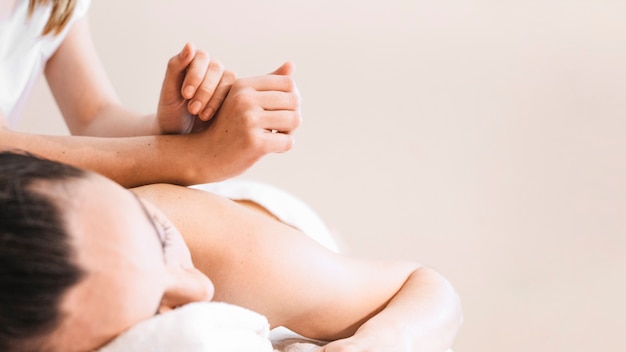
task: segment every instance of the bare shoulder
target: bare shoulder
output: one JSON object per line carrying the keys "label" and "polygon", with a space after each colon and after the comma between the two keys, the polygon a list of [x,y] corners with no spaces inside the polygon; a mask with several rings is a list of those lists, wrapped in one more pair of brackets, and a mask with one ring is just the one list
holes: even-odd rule
{"label": "bare shoulder", "polygon": [[328,250],[301,232],[252,207],[240,204],[208,192],[170,185],[150,185],[133,190],[140,196],[158,206],[181,231],[190,248],[194,264],[212,279],[215,285],[215,299],[243,306],[266,315],[273,326],[284,325],[306,336],[322,338],[336,338],[349,335],[366,320],[381,310],[419,266],[409,262],[372,261],[337,254]]}

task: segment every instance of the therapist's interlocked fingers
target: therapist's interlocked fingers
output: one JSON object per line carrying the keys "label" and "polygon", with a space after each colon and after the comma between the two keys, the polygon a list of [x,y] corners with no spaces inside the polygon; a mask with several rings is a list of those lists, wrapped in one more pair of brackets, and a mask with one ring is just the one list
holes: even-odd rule
{"label": "therapist's interlocked fingers", "polygon": [[211,166],[219,165],[218,169],[206,167],[202,172],[208,172],[211,180],[221,180],[236,176],[245,171],[266,154],[286,152],[291,149],[294,143],[292,134],[301,123],[300,102],[300,95],[293,78],[294,66],[291,62],[287,62],[271,73],[266,75],[237,79],[231,86],[228,94],[206,129],[188,136],[193,142],[193,152],[199,152],[199,163],[210,161]]}
{"label": "therapist's interlocked fingers", "polygon": [[201,130],[206,127],[206,123],[220,107],[229,91],[231,85],[236,79],[234,72],[225,69],[221,62],[211,58],[207,52],[195,49],[192,44],[187,43],[179,54],[172,57],[168,62],[167,68],[157,111],[157,119],[161,133],[166,134],[178,134]]}

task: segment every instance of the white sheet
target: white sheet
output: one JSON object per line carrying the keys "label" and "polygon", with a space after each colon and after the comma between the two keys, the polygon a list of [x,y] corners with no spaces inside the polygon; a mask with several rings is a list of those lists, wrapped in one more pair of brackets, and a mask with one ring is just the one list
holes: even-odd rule
{"label": "white sheet", "polygon": [[311,352],[320,348],[314,341],[305,339],[285,329],[275,329],[270,333],[269,325],[265,317],[252,311],[236,306],[224,303],[211,302],[189,304],[180,308],[144,321],[122,334],[98,352],[246,352]]}

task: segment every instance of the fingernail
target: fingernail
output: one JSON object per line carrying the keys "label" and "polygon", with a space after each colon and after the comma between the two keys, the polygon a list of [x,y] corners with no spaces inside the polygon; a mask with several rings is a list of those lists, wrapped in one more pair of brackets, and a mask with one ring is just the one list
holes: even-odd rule
{"label": "fingernail", "polygon": [[189,85],[190,86],[186,86],[183,91],[183,94],[185,98],[191,98],[195,92],[195,88],[193,86]]}
{"label": "fingernail", "polygon": [[197,101],[196,101],[192,103],[189,109],[191,114],[198,114],[201,108],[201,103]]}

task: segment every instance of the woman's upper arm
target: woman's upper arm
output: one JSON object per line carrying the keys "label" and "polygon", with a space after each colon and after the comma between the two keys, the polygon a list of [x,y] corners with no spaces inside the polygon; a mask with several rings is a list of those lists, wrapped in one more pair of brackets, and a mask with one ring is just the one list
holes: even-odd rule
{"label": "woman's upper arm", "polygon": [[117,103],[118,99],[101,63],[91,39],[87,18],[86,16],[75,22],[63,42],[52,57],[48,60],[45,70],[47,81],[70,130],[74,133],[83,129],[91,123],[101,109],[112,103]]}
{"label": "woman's upper arm", "polygon": [[179,228],[190,248],[195,265],[212,279],[215,285],[215,299],[243,306],[266,315],[273,325],[284,325],[305,336],[321,339],[334,339],[352,335],[362,323],[380,311],[400,289],[417,266],[416,264],[366,261],[335,254],[315,242],[301,232],[270,217],[231,201],[203,191],[168,185],[154,185],[138,190],[139,195],[157,205]]}

